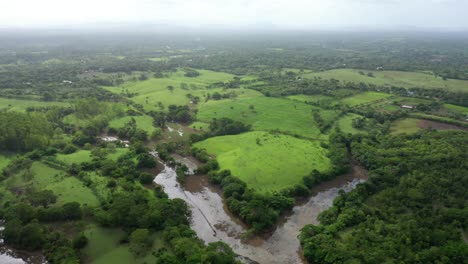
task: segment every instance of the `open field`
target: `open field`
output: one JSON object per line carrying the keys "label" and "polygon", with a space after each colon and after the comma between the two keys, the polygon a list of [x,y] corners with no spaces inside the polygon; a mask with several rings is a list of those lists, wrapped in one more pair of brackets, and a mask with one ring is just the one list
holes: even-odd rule
{"label": "open field", "polygon": [[88,245],[83,250],[88,258],[85,263],[101,264],[114,263],[112,264],[141,263],[155,263],[155,258],[150,254],[163,247],[162,237],[161,233],[156,233],[152,235],[153,245],[151,250],[145,257],[139,258],[135,258],[129,250],[128,244],[120,244],[119,240],[125,236],[125,232],[116,228],[105,228],[92,225],[85,231],[85,235],[88,237],[89,241]]}
{"label": "open field", "polygon": [[335,126],[339,127],[344,133],[349,133],[353,134],[362,133],[366,133],[366,131],[365,130],[357,129],[352,126],[352,120],[356,118],[363,117],[357,114],[349,113],[347,115],[343,116],[336,121]]}
{"label": "open field", "polygon": [[282,135],[275,135],[265,132],[249,132],[239,135],[215,137],[198,143],[194,146],[206,149],[208,153],[216,156],[221,168],[231,170],[234,176],[238,177],[247,183],[249,187],[253,188],[261,192],[277,191],[295,184],[302,182],[302,177],[307,175],[314,169],[321,171],[329,170],[330,162],[326,156],[327,150],[323,149],[317,141],[311,141],[299,139],[290,136]]}
{"label": "open field", "polygon": [[0,153],[0,174],[2,170],[8,165],[12,158],[12,155],[10,154],[4,153]]}
{"label": "open field", "polygon": [[189,128],[190,127],[196,130],[203,131],[208,131],[209,129],[209,124],[207,123],[197,121],[190,124]]}
{"label": "open field", "polygon": [[332,100],[335,98],[325,95],[310,95],[298,94],[300,95],[295,95],[287,96],[288,99],[294,100],[302,102],[309,102],[316,103],[322,101],[327,101]]}
{"label": "open field", "polygon": [[342,103],[351,106],[356,106],[360,105],[374,102],[380,100],[385,99],[391,96],[390,94],[375,92],[365,92],[349,97],[345,98],[341,100]]}
{"label": "open field", "polygon": [[29,107],[36,107],[57,106],[70,106],[70,104],[69,103],[59,102],[50,102],[31,100],[21,100],[4,98],[0,98],[0,109],[7,109],[13,111],[25,111]]}
{"label": "open field", "polygon": [[149,116],[145,115],[141,115],[143,116],[126,116],[116,119],[113,120],[109,122],[109,127],[118,129],[123,127],[133,118],[136,122],[136,126],[141,129],[145,131],[150,135],[159,128],[154,127],[153,124],[153,118]]}
{"label": "open field", "polygon": [[[236,93],[238,97],[250,97],[254,95],[261,95],[260,93],[252,90],[244,89],[233,89],[224,91],[220,88],[216,88],[208,89],[207,86],[214,83],[231,81],[234,76],[230,74],[197,69],[200,75],[193,78],[184,76],[184,71],[180,70],[174,73],[171,73],[169,77],[165,78],[153,78],[143,81],[125,83],[121,86],[117,87],[104,87],[113,93],[135,93],[135,95],[130,99],[144,106],[145,110],[161,110],[158,104],[160,101],[163,105],[163,109],[167,109],[168,105],[185,105],[191,103],[188,94],[200,97],[200,103],[204,102],[208,93],[212,94],[215,92],[221,93],[232,92]],[[173,90],[168,89],[169,86],[173,86]]]}
{"label": "open field", "polygon": [[63,204],[69,202],[76,201],[82,204],[86,204],[90,206],[97,206],[99,203],[97,199],[90,189],[84,186],[84,184],[77,179],[68,175],[64,172],[50,167],[40,162],[34,162],[29,173],[27,172],[18,173],[10,177],[3,182],[7,188],[14,189],[22,189],[28,187],[33,187],[33,186],[39,190],[46,189],[53,191],[58,197],[57,204]]}
{"label": "open field", "polygon": [[442,106],[450,112],[452,112],[462,114],[468,115],[468,107],[466,107],[450,104],[445,104]]}
{"label": "open field", "polygon": [[408,134],[417,132],[422,129],[418,126],[419,119],[411,118],[407,118],[399,120],[398,120],[393,123],[391,128],[391,132],[392,134],[396,134],[407,133]]}
{"label": "open field", "polygon": [[74,163],[78,164],[84,162],[88,162],[92,160],[91,151],[87,150],[79,150],[75,152],[70,154],[57,154],[57,159],[70,165]]}
{"label": "open field", "polygon": [[[374,71],[351,69],[338,69],[326,71],[306,74],[303,77],[308,78],[320,77],[324,79],[336,79],[341,81],[354,82],[358,83],[361,82],[377,85],[388,85],[409,88],[426,88],[435,89],[440,88],[455,91],[463,91],[468,92],[468,81],[462,80],[449,79],[444,81],[441,77],[436,77],[430,73],[415,72],[389,71]],[[373,77],[359,74],[360,70],[366,74],[370,72],[375,76]]]}
{"label": "open field", "polygon": [[393,123],[391,130],[391,134],[408,133],[414,133],[422,129],[448,130],[468,130],[468,128],[440,122],[429,120],[420,119],[412,118],[407,118],[405,119],[399,120]]}
{"label": "open field", "polygon": [[254,130],[270,131],[271,130],[279,130],[283,132],[291,133],[306,137],[315,137],[319,136],[320,132],[312,117],[312,110],[320,108],[286,99],[267,97],[258,97],[254,98],[250,98],[233,100],[211,101],[205,104],[201,105],[197,117],[199,121],[207,123],[214,118],[228,117],[232,119],[241,121],[247,124],[251,124]]}

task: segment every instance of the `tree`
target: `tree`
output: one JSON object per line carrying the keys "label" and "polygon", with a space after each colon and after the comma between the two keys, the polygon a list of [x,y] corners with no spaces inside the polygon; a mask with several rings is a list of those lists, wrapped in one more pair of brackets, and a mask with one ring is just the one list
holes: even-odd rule
{"label": "tree", "polygon": [[28,196],[28,199],[33,206],[42,206],[46,209],[50,204],[54,204],[57,200],[57,196],[50,190],[44,190],[42,191],[35,191],[31,192]]}
{"label": "tree", "polygon": [[80,204],[77,202],[71,202],[64,204],[62,207],[64,211],[64,218],[67,220],[76,220],[81,219],[82,215],[82,210],[81,212]]}
{"label": "tree", "polygon": [[174,90],[174,86],[170,85],[171,86],[167,86],[168,91],[170,91],[172,93]]}
{"label": "tree", "polygon": [[147,253],[151,246],[152,242],[150,238],[150,234],[148,229],[137,229],[131,233],[129,238],[130,250],[135,256],[140,257],[144,256]]}

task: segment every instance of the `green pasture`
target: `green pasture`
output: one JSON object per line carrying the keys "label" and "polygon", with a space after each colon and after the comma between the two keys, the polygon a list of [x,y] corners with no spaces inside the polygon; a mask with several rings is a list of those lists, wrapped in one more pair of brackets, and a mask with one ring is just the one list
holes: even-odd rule
{"label": "green pasture", "polygon": [[303,177],[307,175],[314,169],[321,171],[325,171],[329,169],[331,165],[329,160],[326,156],[328,151],[322,148],[319,142],[300,139],[285,135],[256,131],[237,135],[223,136],[211,138],[195,144],[195,147],[206,149],[209,154],[215,155],[222,169],[229,169],[233,174],[247,183],[249,187],[253,188],[263,193],[273,191],[277,191],[301,182]]}
{"label": "green pasture", "polygon": [[443,108],[444,108],[450,112],[452,112],[462,114],[468,115],[468,107],[466,107],[450,104],[443,104]]}
{"label": "green pasture", "polygon": [[10,99],[6,98],[0,98],[0,110],[3,109],[7,109],[13,111],[19,111],[24,112],[29,107],[38,107],[57,106],[61,106],[65,107],[70,105],[69,103],[59,102],[47,102],[45,101],[27,100]]}
{"label": "green pasture", "polygon": [[251,124],[254,130],[260,130],[265,131],[278,130],[284,132],[295,134],[306,137],[315,137],[319,136],[320,132],[315,123],[312,116],[312,110],[320,108],[286,99],[267,97],[258,97],[254,98],[249,98],[233,100],[211,101],[205,104],[201,105],[198,112],[197,119],[202,122],[208,123],[214,118],[220,118],[225,117],[241,121],[247,124]]}
{"label": "green pasture", "polygon": [[[188,96],[189,94],[200,97],[200,102],[204,102],[208,93],[212,93],[216,92],[223,93],[230,91],[238,93],[238,96],[244,96],[245,93],[260,94],[252,90],[242,89],[235,89],[224,91],[220,88],[207,89],[208,85],[218,82],[224,82],[231,81],[235,76],[227,73],[196,69],[201,75],[192,78],[184,76],[185,72],[182,70],[172,73],[166,78],[151,78],[145,81],[129,82],[117,87],[104,87],[113,93],[131,93],[135,95],[130,98],[135,102],[142,105],[147,110],[162,110],[159,106],[159,102],[163,104],[163,109],[167,109],[168,105],[184,105],[189,104],[190,100]],[[168,89],[169,85],[173,87],[173,90]],[[182,84],[187,84],[187,87],[183,88]]]}
{"label": "green pasture", "polygon": [[[430,73],[416,72],[390,71],[373,71],[353,69],[336,69],[321,72],[317,72],[305,74],[304,77],[307,78],[321,77],[323,79],[336,79],[342,81],[359,83],[360,82],[377,85],[385,85],[409,88],[422,88],[435,89],[440,88],[455,91],[461,91],[468,92],[468,81],[462,80],[449,79],[445,80]],[[366,75],[370,72],[375,76],[373,78]],[[359,74],[361,70],[365,74],[363,75]]]}
{"label": "green pasture", "polygon": [[79,164],[83,162],[89,162],[92,160],[91,151],[87,150],[79,150],[75,152],[70,154],[57,154],[57,159],[70,165],[74,163]]}
{"label": "green pasture", "polygon": [[357,114],[349,113],[344,116],[343,116],[336,121],[335,126],[339,127],[344,133],[356,134],[359,133],[366,133],[366,131],[365,130],[357,129],[352,126],[352,123],[353,119],[363,117]]}
{"label": "green pasture", "polygon": [[404,118],[406,119],[401,119],[394,122],[393,123],[391,127],[391,133],[394,134],[400,134],[405,133],[409,134],[418,132],[418,131],[422,129],[418,126],[419,119],[411,118]]}
{"label": "green pasture", "polygon": [[163,247],[164,243],[162,239],[162,235],[160,232],[152,235],[153,244],[151,249],[145,257],[137,258],[130,252],[128,244],[120,244],[119,242],[121,238],[125,237],[125,233],[123,230],[115,228],[105,228],[94,225],[90,225],[85,232],[85,234],[89,240],[88,245],[82,250],[86,257],[85,263],[102,264],[106,264],[110,263],[115,264],[122,264],[133,263],[137,264],[150,263],[155,263],[156,259],[151,253],[158,250]]}
{"label": "green pasture", "polygon": [[126,116],[115,119],[109,122],[109,127],[118,129],[121,128],[125,127],[126,124],[133,118],[136,122],[136,126],[141,129],[145,131],[150,135],[159,128],[154,127],[153,124],[153,118],[149,116],[145,115],[141,115],[143,116]]}
{"label": "green pasture", "polygon": [[41,162],[34,162],[29,170],[20,172],[7,178],[3,183],[8,189],[24,189],[29,187],[33,187],[39,190],[47,189],[53,191],[58,197],[57,204],[62,204],[75,201],[83,205],[93,206],[97,206],[99,203],[96,197],[89,188],[88,188],[80,181],[74,177],[68,175],[63,171],[56,169],[50,167]]}
{"label": "green pasture", "polygon": [[363,93],[357,94],[350,97],[345,98],[341,100],[342,103],[351,106],[357,106],[359,105],[371,103],[380,100],[385,99],[391,96],[390,94],[375,92],[365,92]]}
{"label": "green pasture", "polygon": [[288,99],[294,100],[302,102],[306,102],[317,103],[323,101],[329,101],[334,99],[335,98],[325,95],[308,95],[298,94],[300,95],[295,95],[287,96]]}

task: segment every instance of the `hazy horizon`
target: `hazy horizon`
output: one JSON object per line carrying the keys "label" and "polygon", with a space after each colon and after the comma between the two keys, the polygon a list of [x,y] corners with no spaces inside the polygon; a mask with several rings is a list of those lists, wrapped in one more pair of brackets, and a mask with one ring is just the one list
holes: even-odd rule
{"label": "hazy horizon", "polygon": [[49,0],[37,1],[17,0],[3,3],[0,12],[0,29],[13,28],[107,28],[136,25],[157,25],[186,28],[204,29],[208,28],[241,30],[248,29],[309,30],[376,30],[380,29],[393,30],[420,30],[463,31],[468,30],[468,16],[463,15],[468,9],[468,1],[460,0],[341,0],[249,0],[232,1],[228,0],[195,0],[191,1],[175,0],[152,1],[148,0],[91,0],[71,1]]}

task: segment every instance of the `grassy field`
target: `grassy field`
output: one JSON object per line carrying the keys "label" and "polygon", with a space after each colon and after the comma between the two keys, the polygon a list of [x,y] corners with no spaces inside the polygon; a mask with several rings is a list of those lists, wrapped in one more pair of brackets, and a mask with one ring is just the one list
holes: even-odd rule
{"label": "grassy field", "polygon": [[29,172],[18,173],[5,180],[2,184],[11,189],[23,189],[27,187],[34,187],[39,190],[46,189],[53,191],[58,197],[57,204],[63,204],[69,202],[76,201],[82,204],[86,204],[90,206],[96,206],[99,204],[98,200],[91,190],[85,186],[82,182],[75,178],[68,175],[64,172],[50,167],[40,162],[34,162]]}
{"label": "grassy field", "polygon": [[408,134],[417,132],[422,129],[418,126],[419,119],[411,118],[406,118],[404,119],[398,120],[392,124],[391,131],[392,134],[397,134],[406,133]]}
{"label": "grassy field", "polygon": [[4,98],[0,98],[0,110],[3,109],[8,109],[12,111],[25,111],[29,107],[36,107],[57,106],[70,106],[70,104],[69,103],[59,102],[47,102],[43,101],[27,100],[21,100]]}
{"label": "grassy field", "polygon": [[139,258],[135,258],[129,250],[128,244],[120,244],[119,242],[121,238],[125,236],[125,232],[119,229],[113,228],[106,228],[90,225],[85,233],[89,240],[88,245],[84,248],[83,253],[87,256],[85,263],[102,264],[106,264],[110,263],[115,264],[122,264],[133,263],[137,264],[150,263],[155,263],[155,258],[151,254],[151,252],[155,252],[159,249],[163,247],[162,237],[161,233],[156,233],[152,235],[153,245],[151,250],[145,257]]}
{"label": "grassy field", "polygon": [[287,96],[287,98],[293,100],[303,102],[309,102],[316,103],[322,101],[326,101],[333,100],[333,97],[332,97],[325,95],[308,95],[298,94],[300,95],[295,95]]}
{"label": "grassy field", "polygon": [[458,113],[468,115],[468,107],[466,107],[450,104],[445,104],[442,106],[450,112]]}
{"label": "grassy field", "polygon": [[[73,163],[77,163],[78,164],[84,162],[90,162],[92,159],[91,151],[87,150],[79,150],[75,152],[70,154],[57,154],[57,159],[70,165]],[[116,148],[115,151],[108,154],[107,157],[108,158],[112,160],[117,161],[118,158],[129,151],[129,149],[127,148]]]}
{"label": "grassy field", "polygon": [[145,115],[141,115],[143,116],[126,116],[116,119],[115,119],[110,122],[109,123],[109,127],[118,129],[123,127],[132,119],[130,118],[134,118],[136,122],[137,128],[143,129],[145,131],[150,135],[159,128],[154,127],[153,124],[153,118],[149,116]]}
{"label": "grassy field", "polygon": [[374,102],[380,100],[385,99],[391,96],[390,94],[375,92],[364,92],[366,93],[362,93],[349,97],[345,98],[341,100],[342,103],[351,106],[356,106],[360,105]]}
{"label": "grassy field", "polygon": [[193,123],[189,125],[189,127],[195,129],[195,130],[204,131],[208,131],[209,129],[209,125],[208,123],[200,122],[196,121],[198,122],[193,122]]}
{"label": "grassy field", "polygon": [[79,164],[80,163],[84,162],[88,162],[92,160],[91,151],[87,150],[79,150],[75,152],[70,154],[57,154],[57,159],[70,165],[73,163]]}
{"label": "grassy field", "polygon": [[415,72],[389,71],[372,71],[362,70],[366,74],[370,71],[374,76],[374,77],[358,74],[361,70],[353,69],[338,69],[326,71],[306,74],[303,77],[308,78],[320,77],[324,79],[336,79],[341,81],[356,82],[356,83],[361,82],[377,85],[389,85],[408,88],[428,88],[432,89],[441,88],[453,91],[463,91],[468,92],[468,81],[449,79],[444,81],[441,77],[436,77],[433,75],[427,73]]}
{"label": "grassy field", "polygon": [[246,182],[248,186],[262,192],[276,191],[295,184],[302,182],[302,177],[308,174],[314,169],[321,171],[327,171],[330,166],[330,162],[326,156],[327,151],[321,147],[317,141],[311,141],[299,139],[290,136],[282,135],[275,135],[265,132],[249,132],[239,135],[215,137],[198,143],[194,146],[206,149],[208,153],[216,156],[221,168],[231,170],[233,174]]}
{"label": "grassy field", "polygon": [[[206,89],[208,85],[218,82],[226,82],[232,80],[234,76],[230,74],[205,70],[197,70],[200,74],[197,78],[184,77],[184,71],[180,70],[165,78],[152,78],[145,81],[131,82],[126,83],[118,87],[104,87],[112,92],[117,93],[128,92],[137,94],[130,99],[144,106],[145,110],[161,110],[157,103],[161,102],[165,110],[170,105],[184,105],[189,104],[190,100],[187,95],[199,96],[201,103],[205,101],[207,93],[211,94],[215,92],[224,93],[221,88]],[[247,89],[231,89],[224,92],[235,92],[240,98],[245,97],[257,96],[262,95],[258,92]],[[183,82],[189,86],[184,90],[182,86]],[[175,88],[171,91],[167,87],[172,86]]]}
{"label": "grassy field", "polygon": [[2,170],[8,165],[12,158],[12,155],[7,153],[0,153],[0,174]]}
{"label": "grassy field", "polygon": [[197,115],[197,119],[202,122],[208,123],[214,118],[228,117],[232,119],[241,121],[247,124],[251,124],[254,130],[268,131],[277,129],[281,131],[296,134],[307,137],[317,137],[320,133],[312,117],[312,109],[320,109],[320,108],[286,99],[267,97],[258,97],[254,98],[250,98],[234,100],[212,101],[205,104],[201,105]]}
{"label": "grassy field", "polygon": [[352,120],[356,118],[363,117],[361,116],[356,114],[350,113],[340,118],[336,121],[335,126],[339,127],[344,133],[349,133],[353,134],[362,133],[366,133],[366,131],[365,130],[357,129],[352,126]]}

